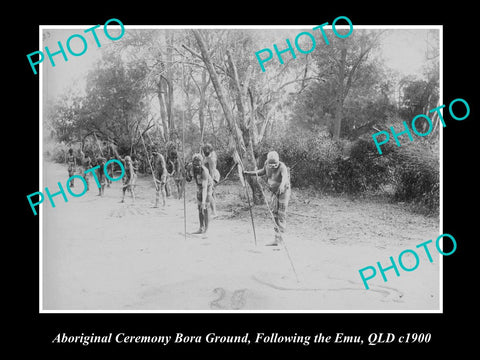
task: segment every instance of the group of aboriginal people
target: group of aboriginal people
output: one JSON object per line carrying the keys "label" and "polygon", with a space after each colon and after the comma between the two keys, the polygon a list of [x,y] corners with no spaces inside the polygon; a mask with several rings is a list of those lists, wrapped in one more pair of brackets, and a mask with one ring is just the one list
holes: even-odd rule
{"label": "group of aboriginal people", "polygon": [[[108,178],[104,172],[104,166],[108,160],[102,155],[92,159],[88,152],[86,154],[81,150],[79,150],[79,156],[75,156],[73,149],[69,148],[68,152],[65,160],[68,166],[68,174],[70,178],[77,172],[83,173],[83,177],[86,188],[86,192],[90,190],[89,178],[85,172],[93,167],[97,167],[95,170],[95,175],[98,180],[98,187],[99,191],[98,196],[103,196],[105,191],[105,187],[110,187],[112,181],[114,170],[114,164],[110,163],[107,170]],[[136,173],[138,169],[138,162],[133,162],[130,156],[121,157],[114,150],[114,154],[107,156],[109,160],[113,159],[117,159],[121,161],[125,170],[125,173],[123,179],[123,194],[121,202],[124,202],[126,192],[130,190],[133,200],[135,200],[134,188],[137,176]],[[75,185],[74,179],[70,179],[69,187],[73,188]]]}
{"label": "group of aboriginal people", "polygon": [[[166,204],[167,190],[167,181],[169,177],[174,179],[178,199],[182,198],[185,187],[185,180],[190,182],[194,179],[197,186],[197,203],[199,222],[199,228],[194,234],[207,234],[210,219],[217,216],[216,201],[214,193],[215,186],[220,182],[220,174],[217,168],[217,155],[211,144],[205,144],[202,148],[202,153],[195,153],[188,164],[183,164],[183,159],[179,156],[175,145],[167,144],[167,154],[166,159],[159,151],[153,151],[149,166],[155,182],[156,195],[154,207],[159,207],[160,197],[164,208]],[[274,246],[279,244],[286,229],[286,213],[291,193],[290,176],[287,166],[281,161],[276,151],[270,151],[262,168],[251,171],[242,170],[242,175],[249,176],[266,177],[265,187],[270,195],[269,206],[275,221],[274,227],[275,235],[274,240],[265,244],[269,246]],[[107,160],[102,155],[93,160],[87,155],[80,151],[80,164],[77,164],[77,159],[70,148],[66,157],[69,177],[74,174],[78,165],[84,166],[85,170],[98,165],[95,173],[100,185],[98,196],[104,196],[105,187],[110,187],[111,180],[104,173],[104,166]],[[130,156],[121,157],[111,146],[108,150],[109,160],[115,158],[123,162],[125,173],[123,177],[122,196],[121,202],[125,201],[126,192],[130,192],[134,203],[135,199],[135,187],[139,164],[138,160],[133,161]],[[113,162],[107,170],[111,178],[113,174]],[[84,176],[88,191],[89,185],[88,178]],[[70,187],[74,187],[74,179],[70,179]]]}

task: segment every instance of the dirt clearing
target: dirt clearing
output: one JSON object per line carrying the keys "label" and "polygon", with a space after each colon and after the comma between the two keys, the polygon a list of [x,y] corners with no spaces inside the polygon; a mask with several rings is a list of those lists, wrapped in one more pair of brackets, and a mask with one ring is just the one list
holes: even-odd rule
{"label": "dirt clearing", "polygon": [[[435,240],[439,233],[438,219],[410,213],[403,206],[376,201],[353,200],[343,197],[312,197],[294,188],[287,219],[288,232],[286,241],[299,281],[297,282],[285,249],[280,246],[277,250],[263,245],[273,238],[272,224],[265,207],[257,206],[253,209],[257,236],[255,247],[248,207],[241,200],[243,190],[239,183],[227,181],[217,188],[219,216],[211,222],[208,236],[188,235],[185,239],[183,200],[168,198],[166,209],[154,208],[155,192],[151,177],[140,175],[137,182],[135,205],[128,193],[125,203],[121,203],[121,181],[115,182],[100,198],[93,179],[89,180],[92,189],[83,196],[64,202],[61,196],[55,198],[56,209],[45,203],[43,207],[43,309],[50,310],[337,310],[439,310],[439,269],[440,255],[432,248],[433,263],[429,262],[423,250],[418,250],[420,264],[416,270],[408,273],[400,269],[401,276],[397,277],[393,270],[386,271],[388,282],[384,282],[380,274],[369,282],[370,290],[364,288],[358,270],[380,261],[386,268],[391,255],[397,261],[399,253],[429,239]],[[44,162],[44,183],[53,193],[57,181],[65,182],[68,176],[65,165]],[[194,184],[187,184],[187,232],[197,231],[198,223]],[[414,260],[404,256],[405,265]]]}

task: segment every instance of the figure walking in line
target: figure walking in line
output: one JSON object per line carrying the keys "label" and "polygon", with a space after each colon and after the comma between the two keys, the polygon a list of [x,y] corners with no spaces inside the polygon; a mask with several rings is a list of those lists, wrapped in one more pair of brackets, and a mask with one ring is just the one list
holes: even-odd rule
{"label": "figure walking in line", "polygon": [[193,155],[191,166],[189,164],[188,168],[186,180],[190,182],[194,178],[197,185],[197,203],[200,227],[194,234],[203,234],[207,232],[209,223],[209,210],[208,212],[209,205],[212,200],[213,180],[207,168],[203,164],[203,158],[201,154],[197,153]]}
{"label": "figure walking in line", "polygon": [[271,242],[264,245],[269,246],[277,246],[279,243],[286,230],[286,213],[291,194],[290,183],[290,175],[287,167],[283,162],[279,161],[279,156],[276,151],[272,151],[267,154],[267,159],[264,164],[263,168],[255,171],[244,171],[244,175],[255,175],[262,176],[266,175],[267,179],[267,185],[271,196],[269,203],[270,208],[274,216],[275,222],[275,239]]}
{"label": "figure walking in line", "polygon": [[174,137],[174,133],[170,136],[172,136],[171,140],[166,143],[166,161],[167,177],[167,181],[165,187],[165,189],[167,197],[171,196],[170,195],[170,185],[168,180],[170,176],[171,173],[172,175],[174,170],[173,167],[172,154],[177,151],[178,146],[177,142],[176,135]]}
{"label": "figure walking in line", "polygon": [[89,191],[89,178],[88,173],[84,173],[92,167],[92,160],[90,156],[90,152],[86,150],[86,155],[81,149],[80,151],[81,162],[83,169],[83,175],[82,175],[85,180],[86,184],[86,190]]}
{"label": "figure walking in line", "polygon": [[123,180],[124,184],[122,189],[123,193],[122,199],[121,202],[123,203],[125,199],[125,194],[127,190],[130,192],[132,197],[133,203],[135,203],[135,194],[134,189],[136,181],[137,175],[133,166],[132,160],[130,156],[126,156],[124,160],[125,166],[125,174],[123,178]]}
{"label": "figure walking in line", "polygon": [[185,185],[185,168],[182,159],[179,158],[176,150],[172,150],[170,154],[170,159],[171,165],[173,169],[171,176],[173,177],[176,187],[177,191],[177,200],[182,198]]}
{"label": "figure walking in line", "polygon": [[107,184],[107,180],[106,176],[104,172],[104,165],[106,164],[106,160],[103,156],[99,156],[96,161],[96,165],[100,167],[94,170],[97,178],[100,185],[99,190],[99,194],[96,196],[100,196],[103,197],[104,193],[105,185]]}
{"label": "figure walking in line", "polygon": [[205,166],[208,170],[213,180],[212,193],[212,200],[210,204],[212,211],[212,216],[213,218],[217,216],[216,204],[215,191],[215,185],[219,182],[220,178],[220,174],[217,168],[217,155],[215,151],[214,152],[213,147],[209,142],[202,147],[202,150],[205,156],[204,161]]}
{"label": "figure walking in line", "polygon": [[[108,142],[106,156],[107,156],[109,161],[115,159],[121,160],[124,164],[124,162],[119,155],[115,145],[110,142]],[[107,168],[107,172],[109,176],[108,178],[107,176],[107,187],[110,187],[112,181],[109,179],[112,178],[114,174],[115,165],[112,161],[108,166]]]}
{"label": "figure walking in line", "polygon": [[[76,159],[73,153],[73,149],[71,148],[69,148],[67,157],[66,158],[66,162],[68,165],[68,172],[69,178],[73,176],[75,174],[76,168]],[[69,184],[70,188],[73,188],[74,186],[74,179],[71,179]]]}
{"label": "figure walking in line", "polygon": [[152,168],[154,172],[154,177],[156,185],[156,189],[155,208],[159,207],[158,206],[160,195],[161,193],[163,207],[167,206],[166,205],[166,193],[167,173],[166,164],[163,155],[158,152],[152,152],[153,158],[152,160],[153,164]]}

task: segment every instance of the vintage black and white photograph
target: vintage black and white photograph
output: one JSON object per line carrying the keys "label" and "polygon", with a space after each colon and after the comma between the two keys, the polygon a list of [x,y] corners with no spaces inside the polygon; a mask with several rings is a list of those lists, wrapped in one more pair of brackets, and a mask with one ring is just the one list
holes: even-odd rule
{"label": "vintage black and white photograph", "polygon": [[351,26],[342,18],[333,26],[122,26],[114,22],[107,26],[41,26],[39,49],[50,48],[41,63],[32,66],[40,73],[40,196],[30,197],[31,209],[40,220],[40,312],[442,312],[442,260],[435,241],[442,232],[441,215],[442,125],[441,111],[431,111],[442,105],[442,26]]}

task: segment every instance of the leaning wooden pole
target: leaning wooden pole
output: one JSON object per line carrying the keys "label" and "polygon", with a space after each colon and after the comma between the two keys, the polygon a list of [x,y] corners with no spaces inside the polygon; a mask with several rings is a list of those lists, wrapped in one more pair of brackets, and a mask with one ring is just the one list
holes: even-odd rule
{"label": "leaning wooden pole", "polygon": [[[185,166],[186,162],[185,155],[185,136],[184,115],[184,107],[182,107],[182,152],[184,171],[186,171]],[[186,183],[185,179],[182,179],[183,183],[184,181],[183,188],[183,200],[184,222],[184,239],[186,240],[187,235],[186,228]],[[182,84],[184,81],[184,66],[182,63]]]}
{"label": "leaning wooden pole", "polygon": [[246,182],[243,176],[244,167],[240,155],[237,150],[238,159],[237,166],[240,166],[241,168],[239,172],[239,176],[246,195],[251,219],[252,228],[253,230],[255,248],[257,245],[257,240],[255,227],[253,214],[252,207],[248,190],[245,183]]}
{"label": "leaning wooden pole", "polygon": [[291,266],[293,272],[295,276],[297,283],[300,282],[292,259],[288,250],[286,242],[280,231],[276,222],[275,217],[270,207],[262,186],[258,178],[257,168],[255,165],[255,174],[263,197],[269,213],[275,229],[280,238]]}

